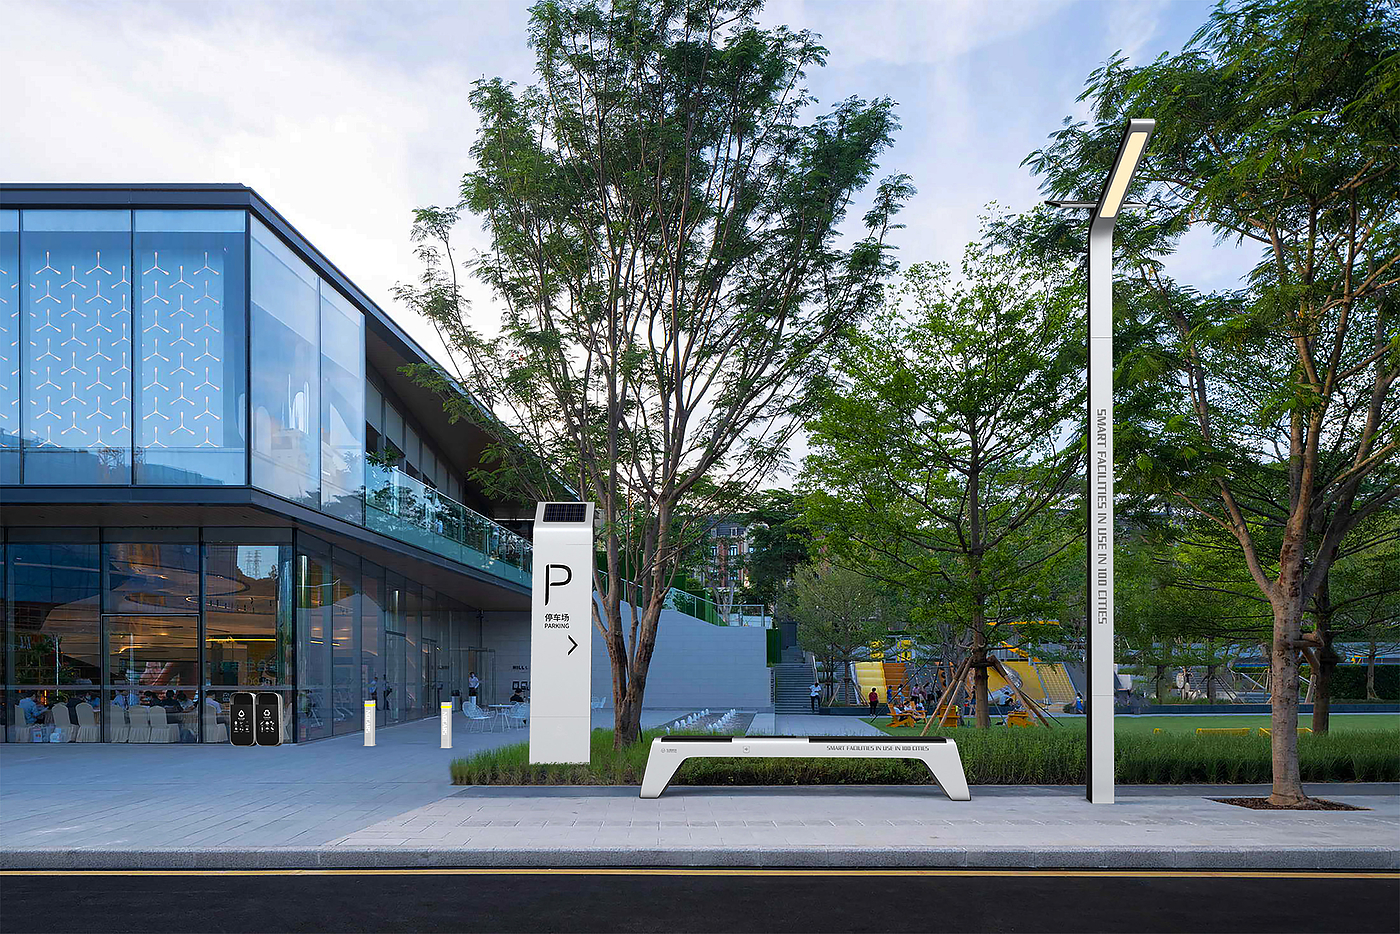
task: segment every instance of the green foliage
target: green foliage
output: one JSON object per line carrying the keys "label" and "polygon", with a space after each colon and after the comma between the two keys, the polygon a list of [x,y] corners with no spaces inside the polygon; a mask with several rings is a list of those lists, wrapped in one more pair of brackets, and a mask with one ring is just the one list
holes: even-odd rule
{"label": "green foliage", "polygon": [[802,512],[799,498],[788,490],[770,489],[757,493],[750,509],[739,517],[749,528],[749,550],[745,561],[749,584],[740,594],[740,603],[761,603],[771,607],[778,603],[781,590],[792,578],[798,567],[811,561],[813,556],[810,534],[802,523]]}
{"label": "green foliage", "polygon": [[991,644],[1011,633],[1007,624],[1059,616],[1060,587],[1073,577],[1075,590],[1082,590],[1082,573],[1065,575],[1076,552],[1076,498],[1082,467],[1082,444],[1065,432],[1083,413],[1084,320],[1078,305],[1081,291],[1061,267],[998,248],[989,240],[967,248],[960,280],[943,267],[918,265],[909,268],[889,310],[879,316],[840,361],[837,385],[827,394],[819,416],[809,424],[812,452],[805,462],[807,521],[834,559],[882,576],[908,597],[914,629],[934,643],[946,645],[982,637]]}
{"label": "green foliage", "polygon": [[[831,671],[845,671],[847,664],[867,651],[871,644],[886,639],[898,607],[890,586],[847,568],[824,565],[799,568],[784,597],[784,615],[797,621],[797,636],[799,645],[827,663]],[[842,692],[842,700],[850,700],[850,678],[842,676],[838,687]]]}
{"label": "green foliage", "polygon": [[[1366,665],[1341,665],[1333,671],[1331,685],[1331,696],[1334,702],[1359,701],[1367,701],[1366,682],[1367,674]],[[1375,671],[1375,685],[1377,698],[1384,701],[1400,701],[1400,666],[1392,665],[1377,665]]]}
{"label": "green foliage", "polygon": [[[1269,741],[1260,736],[1145,735],[1118,735],[1115,740],[1115,770],[1121,784],[1166,784],[1189,783],[1252,784],[1270,781]],[[969,785],[1027,785],[1080,784],[1085,781],[1086,737],[1082,730],[1001,729],[948,731],[956,739]],[[705,759],[685,762],[672,783],[676,785],[827,785],[930,784],[929,770],[917,761],[882,759]],[[610,731],[594,730],[589,765],[530,765],[527,744],[518,744],[453,760],[450,771],[453,784],[640,785],[651,739],[614,751]],[[1299,740],[1304,782],[1400,781],[1400,759],[1394,755],[1394,731],[1341,731],[1319,736],[1303,735]]]}
{"label": "green foliage", "polygon": [[[823,113],[804,87],[806,72],[825,63],[827,52],[810,32],[759,26],[756,0],[630,0],[611,4],[582,0],[543,0],[530,8],[529,36],[537,82],[523,89],[500,77],[476,81],[469,96],[479,127],[456,206],[420,210],[414,234],[425,269],[419,286],[399,288],[397,295],[439,327],[462,382],[478,400],[458,403],[453,414],[487,423],[504,444],[493,449],[495,483],[530,498],[579,497],[596,501],[607,565],[599,580],[603,627],[621,696],[614,698],[619,719],[635,730],[662,602],[677,569],[709,517],[725,513],[784,465],[788,441],[826,382],[832,350],[882,299],[882,281],[895,267],[885,239],[913,186],[899,173],[870,184],[898,126],[892,100],[845,97]],[[450,229],[464,211],[481,221],[489,245],[468,261],[502,308],[499,332],[476,327],[465,305],[451,256]],[[854,197],[868,188],[871,205],[853,242],[840,234]],[[632,564],[640,606],[635,622],[619,606],[624,562]]]}

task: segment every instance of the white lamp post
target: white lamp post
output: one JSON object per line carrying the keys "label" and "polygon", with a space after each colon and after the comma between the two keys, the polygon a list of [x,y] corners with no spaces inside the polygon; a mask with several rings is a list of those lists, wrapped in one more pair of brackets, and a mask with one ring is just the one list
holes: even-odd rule
{"label": "white lamp post", "polygon": [[1088,756],[1087,799],[1094,804],[1114,802],[1114,705],[1116,682],[1114,659],[1114,509],[1113,398],[1113,233],[1117,217],[1123,208],[1143,206],[1124,203],[1125,192],[1141,160],[1156,123],[1151,119],[1130,119],[1102,194],[1096,202],[1050,201],[1057,207],[1091,209],[1088,242],[1088,605],[1087,672],[1089,694],[1087,710]]}

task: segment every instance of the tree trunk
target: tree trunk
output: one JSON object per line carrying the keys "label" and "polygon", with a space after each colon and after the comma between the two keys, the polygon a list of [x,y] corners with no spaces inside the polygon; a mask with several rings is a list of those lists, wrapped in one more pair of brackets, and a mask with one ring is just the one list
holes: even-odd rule
{"label": "tree trunk", "polygon": [[1379,696],[1376,690],[1375,683],[1376,662],[1378,654],[1378,647],[1376,642],[1370,642],[1367,657],[1366,692],[1366,700],[1379,700]]}
{"label": "tree trunk", "polygon": [[1157,665],[1155,676],[1155,691],[1156,701],[1158,705],[1164,704],[1163,687],[1164,684],[1166,665]]}
{"label": "tree trunk", "polygon": [[990,726],[990,717],[988,701],[988,653],[984,635],[979,628],[974,645],[972,662],[974,682],[975,723],[978,728],[986,728]]}
{"label": "tree trunk", "polygon": [[1295,807],[1309,800],[1302,787],[1298,754],[1298,717],[1299,653],[1296,647],[1299,641],[1303,608],[1301,598],[1301,567],[1295,572],[1292,593],[1280,585],[1281,595],[1274,605],[1274,635],[1271,650],[1271,757],[1273,784],[1269,802],[1278,807]]}
{"label": "tree trunk", "polygon": [[1311,692],[1313,696],[1314,707],[1312,719],[1312,729],[1315,734],[1328,732],[1330,723],[1331,682],[1339,660],[1332,643],[1332,626],[1333,608],[1330,601],[1329,577],[1325,576],[1320,581],[1314,603],[1317,621],[1315,635],[1321,644],[1310,653],[1312,676]]}
{"label": "tree trunk", "polygon": [[1208,702],[1213,704],[1216,698],[1215,677],[1215,673],[1217,666],[1208,664],[1205,668],[1206,688],[1206,698]]}

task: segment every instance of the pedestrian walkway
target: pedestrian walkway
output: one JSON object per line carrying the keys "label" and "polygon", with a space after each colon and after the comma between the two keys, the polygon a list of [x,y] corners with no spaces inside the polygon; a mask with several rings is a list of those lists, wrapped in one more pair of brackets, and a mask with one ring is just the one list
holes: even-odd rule
{"label": "pedestrian walkway", "polygon": [[798,714],[778,714],[775,718],[775,735],[804,736],[870,735],[883,736],[887,734],[858,717],[826,715]]}
{"label": "pedestrian walkway", "polygon": [[[1314,786],[1311,792],[1370,809],[1344,812],[1258,812],[1217,803],[1209,797],[1268,793],[1264,788],[1123,788],[1118,805],[1089,805],[1078,788],[974,788],[972,802],[951,802],[934,786],[793,788],[673,787],[658,799],[642,800],[635,787],[453,787],[447,771],[451,757],[525,740],[527,731],[454,735],[454,750],[438,749],[438,721],[430,720],[382,730],[375,748],[365,748],[359,735],[284,747],[5,744],[0,747],[0,868],[79,868],[439,865],[923,865],[1283,868],[1400,868],[1400,790],[1394,785]],[[845,717],[782,717],[784,729],[817,734]],[[643,719],[662,723],[676,713],[656,710]]]}

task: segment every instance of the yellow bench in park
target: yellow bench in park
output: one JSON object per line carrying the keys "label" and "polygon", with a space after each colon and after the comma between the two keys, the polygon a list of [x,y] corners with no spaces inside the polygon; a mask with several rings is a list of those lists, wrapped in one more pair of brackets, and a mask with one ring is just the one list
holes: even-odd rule
{"label": "yellow bench in park", "polygon": [[891,720],[890,727],[914,727],[925,719],[925,716],[917,711],[899,712],[892,706],[887,705]]}
{"label": "yellow bench in park", "polygon": [[[1259,734],[1265,736],[1271,736],[1271,728],[1258,727]],[[1312,732],[1311,728],[1303,727],[1298,728],[1298,733],[1301,734],[1306,733],[1311,734]]]}
{"label": "yellow bench in park", "polygon": [[1252,732],[1251,728],[1197,728],[1195,731],[1197,735],[1236,735],[1243,736],[1248,735]]}

